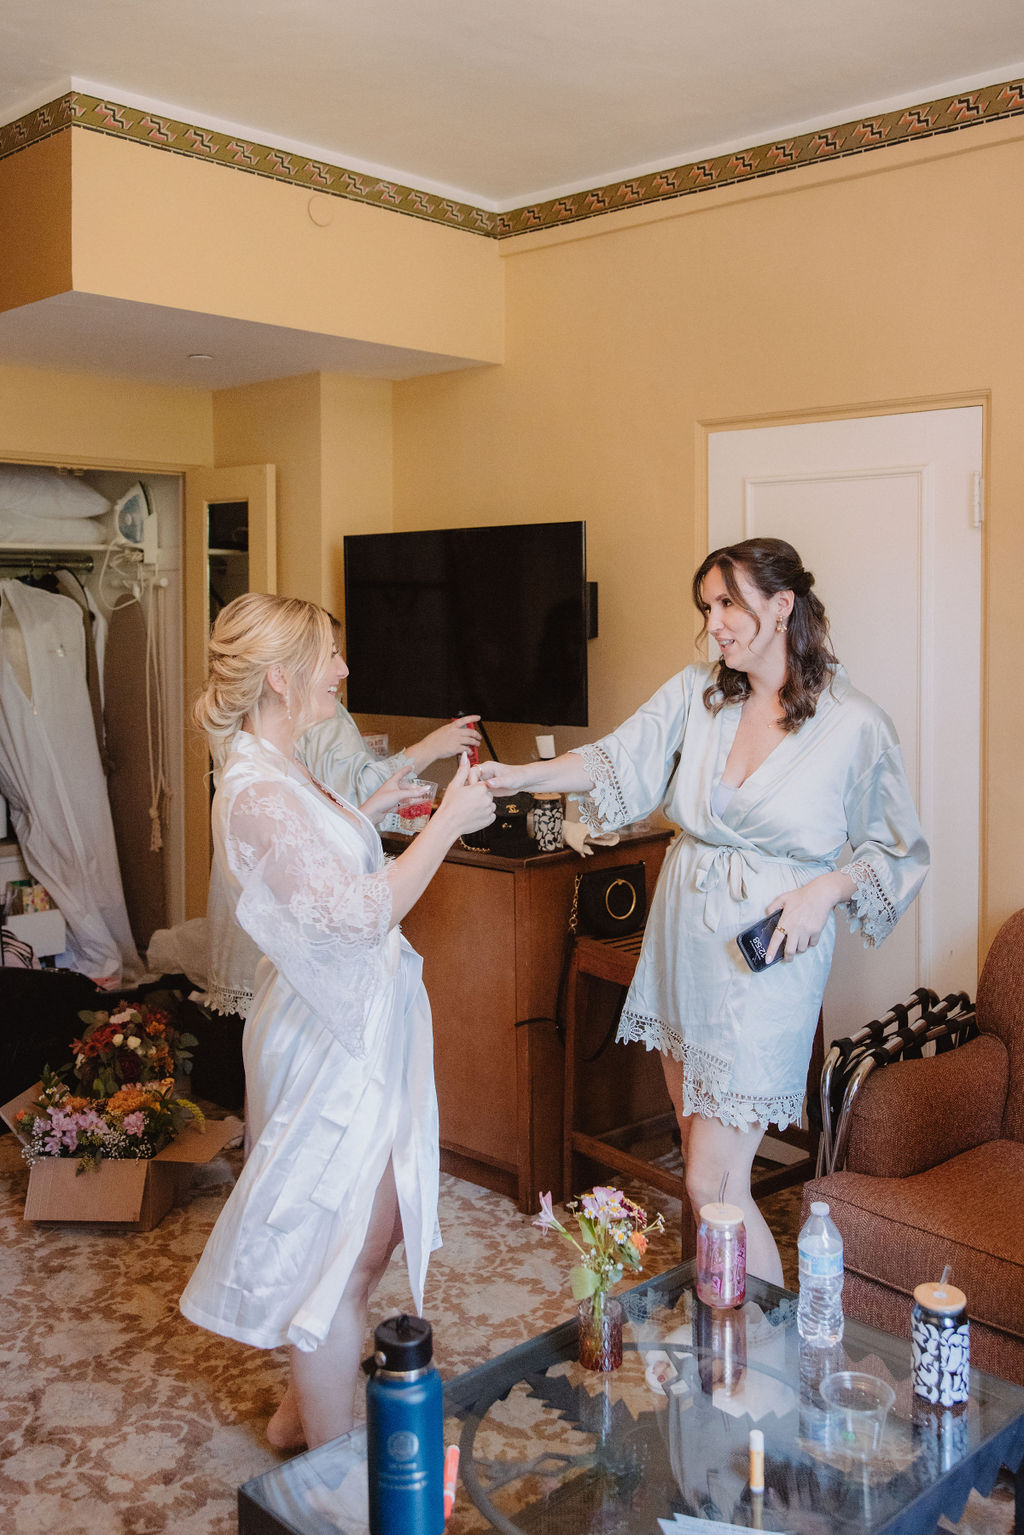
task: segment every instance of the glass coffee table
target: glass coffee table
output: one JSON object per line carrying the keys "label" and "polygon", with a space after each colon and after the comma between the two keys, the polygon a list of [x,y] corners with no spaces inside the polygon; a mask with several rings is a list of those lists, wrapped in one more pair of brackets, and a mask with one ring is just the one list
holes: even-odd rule
{"label": "glass coffee table", "polygon": [[[572,1320],[454,1379],[445,1387],[446,1441],[461,1446],[460,1486],[446,1535],[472,1535],[493,1530],[521,1535],[713,1535],[714,1525],[825,1535],[864,1532],[891,1535],[932,1535],[941,1515],[957,1522],[972,1488],[988,1496],[1003,1464],[1016,1474],[1024,1458],[1024,1389],[973,1370],[970,1402],[957,1415],[927,1410],[912,1393],[910,1343],[848,1320],[842,1344],[831,1350],[810,1349],[797,1335],[795,1296],[750,1279],[745,1304],[733,1313],[714,1312],[696,1299],[693,1264],[688,1262],[620,1294],[627,1315],[623,1367],[605,1376],[583,1370],[576,1364],[576,1324]],[[245,1484],[239,1491],[239,1535],[365,1535],[365,1438],[362,1429],[281,1465]],[[896,1396],[875,1449],[826,1409],[819,1390],[823,1376],[845,1368],[862,1371],[888,1382]],[[753,1427],[764,1434],[765,1493],[750,1493],[748,1444]],[[1016,1479],[1015,1531],[1024,1535],[1024,1468]]]}

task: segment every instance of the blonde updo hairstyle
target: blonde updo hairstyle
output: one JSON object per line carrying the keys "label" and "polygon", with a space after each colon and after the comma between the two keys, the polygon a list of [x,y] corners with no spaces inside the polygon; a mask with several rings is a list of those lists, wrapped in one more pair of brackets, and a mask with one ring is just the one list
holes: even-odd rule
{"label": "blonde updo hairstyle", "polygon": [[215,767],[221,766],[235,734],[247,718],[257,736],[260,732],[260,713],[273,692],[267,675],[273,666],[280,666],[287,682],[287,702],[297,738],[315,720],[310,691],[331,658],[335,641],[330,615],[320,606],[302,600],[261,593],[246,593],[227,604],[217,616],[210,632],[207,681],[193,708],[193,719],[207,734]]}

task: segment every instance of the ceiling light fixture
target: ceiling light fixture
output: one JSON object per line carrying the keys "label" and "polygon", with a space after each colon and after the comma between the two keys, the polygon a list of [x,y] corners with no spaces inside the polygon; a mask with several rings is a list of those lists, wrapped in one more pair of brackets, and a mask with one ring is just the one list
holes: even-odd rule
{"label": "ceiling light fixture", "polygon": [[212,354],[201,352],[188,354],[188,361],[205,362],[214,360]]}

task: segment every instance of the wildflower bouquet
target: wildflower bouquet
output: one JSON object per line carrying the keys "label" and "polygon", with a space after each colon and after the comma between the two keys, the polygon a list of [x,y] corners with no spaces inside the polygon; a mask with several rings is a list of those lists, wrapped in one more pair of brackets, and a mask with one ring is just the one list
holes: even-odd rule
{"label": "wildflower bouquet", "polygon": [[541,1211],[532,1223],[543,1230],[555,1231],[578,1250],[581,1260],[569,1271],[572,1294],[577,1303],[592,1296],[595,1319],[601,1320],[606,1292],[628,1272],[636,1273],[641,1270],[650,1234],[664,1230],[664,1218],[660,1213],[650,1222],[644,1210],[627,1198],[621,1191],[607,1187],[595,1187],[592,1192],[568,1204],[567,1209],[574,1216],[582,1240],[578,1240],[553,1214],[551,1193],[541,1196]]}
{"label": "wildflower bouquet", "polygon": [[73,1065],[67,1068],[91,1097],[111,1097],[123,1086],[164,1080],[191,1069],[191,1049],[198,1043],[194,1036],[174,1029],[170,1013],[154,1005],[121,1003],[112,1011],[81,1012],[79,1016],[87,1026],[80,1037],[72,1041]]}
{"label": "wildflower bouquet", "polygon": [[201,1110],[188,1100],[174,1096],[174,1077],[141,1085],[124,1085],[105,1099],[74,1092],[47,1068],[43,1068],[41,1097],[16,1115],[17,1126],[28,1138],[21,1152],[30,1166],[43,1157],[81,1158],[80,1172],[102,1160],[149,1159],[169,1144],[187,1123],[195,1121],[201,1130],[205,1122]]}

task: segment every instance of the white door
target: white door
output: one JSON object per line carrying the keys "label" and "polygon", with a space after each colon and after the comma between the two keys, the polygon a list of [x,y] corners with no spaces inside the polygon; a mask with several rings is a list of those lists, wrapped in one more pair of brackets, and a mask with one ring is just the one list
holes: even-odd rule
{"label": "white door", "polygon": [[708,457],[709,550],[755,536],[783,537],[798,549],[831,619],[834,648],[856,686],[878,702],[894,720],[933,859],[922,895],[879,950],[866,950],[841,919],[834,965],[824,1003],[826,1038],[847,1036],[925,983],[940,993],[974,989],[977,973],[979,862],[982,410],[981,406],[710,434]]}

